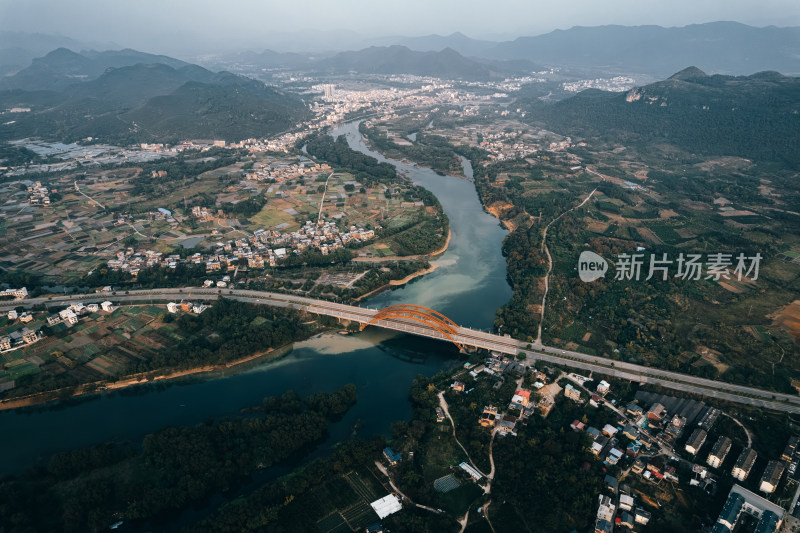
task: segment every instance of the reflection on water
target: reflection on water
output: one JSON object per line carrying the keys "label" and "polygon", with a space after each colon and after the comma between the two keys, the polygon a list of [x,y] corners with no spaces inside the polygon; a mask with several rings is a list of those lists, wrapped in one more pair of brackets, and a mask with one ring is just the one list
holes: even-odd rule
{"label": "reflection on water", "polygon": [[472,182],[472,169],[467,160],[462,161],[467,179],[438,175],[430,169],[388,159],[366,147],[355,123],[350,123],[333,130],[331,136],[345,135],[351,148],[395,165],[400,173],[434,193],[441,203],[450,221],[451,241],[447,251],[433,262],[440,266],[434,272],[394,290],[377,295],[366,302],[367,306],[377,308],[399,303],[412,303],[436,309],[461,325],[477,328],[488,329],[492,327],[496,309],[508,301],[512,293],[507,283],[505,261],[502,255],[502,241],[507,232],[494,217],[483,210]]}

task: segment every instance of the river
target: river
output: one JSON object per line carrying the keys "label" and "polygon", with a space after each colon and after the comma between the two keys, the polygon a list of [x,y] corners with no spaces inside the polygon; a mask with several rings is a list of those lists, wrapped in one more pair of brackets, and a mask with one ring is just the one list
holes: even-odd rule
{"label": "river", "polygon": [[[389,434],[390,423],[411,417],[408,389],[416,374],[432,375],[456,361],[456,349],[447,344],[371,328],[352,336],[328,334],[297,343],[291,353],[277,362],[257,364],[247,370],[205,378],[194,378],[156,385],[146,385],[111,393],[96,394],[77,401],[0,413],[3,437],[0,441],[0,474],[17,473],[33,465],[46,463],[51,454],[108,441],[135,442],[146,434],[170,425],[193,425],[213,417],[234,414],[245,407],[259,404],[264,396],[279,395],[291,389],[303,396],[321,391],[331,391],[351,382],[357,386],[358,402],[341,421],[331,425],[330,436],[317,453],[352,435],[354,423],[360,421],[359,435]],[[483,211],[471,180],[438,175],[429,169],[390,160],[414,182],[434,192],[449,218],[452,235],[448,250],[434,262],[440,266],[436,271],[397,289],[381,293],[361,304],[376,308],[399,303],[413,303],[434,308],[462,325],[488,330],[492,327],[495,311],[511,297],[500,247],[506,233],[492,216]],[[333,135],[345,134],[353,148],[384,161],[389,161],[366,147],[355,123],[348,123],[334,131]],[[471,177],[471,166],[464,162],[465,175]]]}

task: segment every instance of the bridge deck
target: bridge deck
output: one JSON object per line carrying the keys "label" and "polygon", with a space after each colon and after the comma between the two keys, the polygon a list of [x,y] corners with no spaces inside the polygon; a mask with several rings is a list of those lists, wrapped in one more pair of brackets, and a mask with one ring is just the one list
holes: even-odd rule
{"label": "bridge deck", "polygon": [[[678,373],[541,345],[528,348],[529,344],[512,338],[457,326],[452,340],[438,330],[415,321],[397,317],[381,319],[376,326],[426,337],[494,351],[511,355],[515,355],[523,351],[536,359],[639,382],[657,384],[664,387],[708,396],[728,401],[786,412],[800,413],[800,397]],[[76,301],[89,302],[110,299],[116,301],[164,301],[195,298],[213,300],[223,297],[253,303],[294,308],[315,314],[330,316],[363,324],[370,322],[378,314],[378,310],[312,299],[293,295],[237,289],[170,288],[106,293],[76,294],[0,302],[0,311],[20,307],[30,307],[37,304],[43,304],[49,307],[62,306]]]}

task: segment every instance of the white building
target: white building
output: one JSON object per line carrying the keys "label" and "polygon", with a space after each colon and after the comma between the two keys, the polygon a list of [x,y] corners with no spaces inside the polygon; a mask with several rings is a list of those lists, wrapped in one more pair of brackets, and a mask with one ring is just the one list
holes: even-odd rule
{"label": "white building", "polygon": [[382,498],[371,503],[370,505],[379,517],[381,520],[388,516],[402,510],[402,505],[398,497],[392,494],[390,494]]}
{"label": "white building", "polygon": [[621,494],[619,500],[619,508],[622,510],[629,511],[633,508],[634,504],[634,498],[625,494]]}
{"label": "white building", "polygon": [[177,313],[179,309],[178,305],[174,302],[169,302],[167,305],[167,309],[169,313]]}
{"label": "white building", "polygon": [[18,318],[18,314],[16,310],[13,309],[8,311],[8,315],[7,315],[9,320],[15,320]]}
{"label": "white building", "polygon": [[62,321],[66,323],[70,326],[74,325],[78,323],[78,317],[72,309],[66,309],[59,312],[59,315]]}
{"label": "white building", "polygon": [[24,327],[21,331],[23,341],[27,344],[30,344],[38,341],[39,337],[37,333],[33,331],[26,327]]}
{"label": "white building", "polygon": [[8,295],[12,295],[16,299],[22,299],[27,298],[28,294],[27,288],[23,287],[18,289],[7,289],[1,294]]}
{"label": "white building", "polygon": [[87,304],[86,308],[90,313],[94,313],[98,312],[100,308],[98,304],[91,303],[93,304]]}
{"label": "white building", "polygon": [[113,312],[116,308],[111,301],[105,301],[100,304],[103,311],[110,313]]}

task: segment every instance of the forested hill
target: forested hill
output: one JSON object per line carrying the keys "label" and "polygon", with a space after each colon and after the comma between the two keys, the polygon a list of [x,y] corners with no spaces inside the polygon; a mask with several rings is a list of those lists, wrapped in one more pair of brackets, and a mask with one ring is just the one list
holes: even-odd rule
{"label": "forested hill", "polygon": [[666,142],[693,153],[705,155],[732,155],[759,160],[780,161],[800,168],[800,78],[784,76],[775,72],[762,72],[748,76],[707,75],[698,69],[690,67],[662,81],[621,93],[588,90],[554,104],[533,103],[534,120],[545,122],[548,127],[559,133],[590,137],[595,136],[614,142],[631,144],[657,142]]}
{"label": "forested hill", "polygon": [[118,143],[158,142],[197,138],[210,138],[234,141],[252,137],[261,138],[289,129],[311,116],[305,104],[298,98],[252,79],[224,72],[214,73],[195,65],[185,65],[177,68],[161,63],[140,63],[134,65],[108,69],[98,77],[89,81],[77,82],[58,90],[0,90],[0,110],[15,107],[30,108],[31,112],[18,114],[15,119],[0,126],[0,140],[39,137],[62,141],[74,141],[89,137],[105,142]]}

